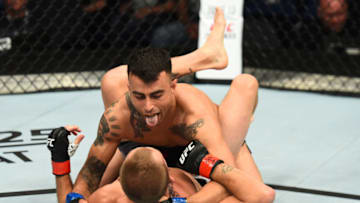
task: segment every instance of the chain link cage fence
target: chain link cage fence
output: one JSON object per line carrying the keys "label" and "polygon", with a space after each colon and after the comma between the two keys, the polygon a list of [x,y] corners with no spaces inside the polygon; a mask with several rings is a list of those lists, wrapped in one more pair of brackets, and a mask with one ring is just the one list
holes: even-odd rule
{"label": "chain link cage fence", "polygon": [[[167,48],[173,56],[184,54],[197,48],[197,39],[192,35],[197,29],[199,0],[64,0],[60,1],[38,0],[0,0],[0,94],[8,94],[58,90],[99,88],[102,75],[111,68],[126,63],[126,59],[131,50],[138,47],[153,46]],[[244,11],[243,63],[245,72],[255,76],[262,87],[354,95],[360,95],[360,46],[358,0],[245,0]],[[191,76],[183,80],[187,82],[196,82],[195,77]],[[156,14],[150,12],[157,10]]]}

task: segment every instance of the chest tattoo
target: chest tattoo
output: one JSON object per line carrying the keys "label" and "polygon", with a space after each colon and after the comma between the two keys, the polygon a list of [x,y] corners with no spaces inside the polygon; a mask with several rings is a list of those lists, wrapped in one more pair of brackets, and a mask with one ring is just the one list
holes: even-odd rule
{"label": "chest tattoo", "polygon": [[202,127],[204,123],[204,120],[202,119],[198,119],[198,120],[193,123],[194,124],[186,125],[186,123],[182,123],[177,125],[172,126],[170,129],[173,133],[186,139],[187,140],[195,140],[198,132],[198,128]]}
{"label": "chest tattoo", "polygon": [[145,119],[141,115],[135,108],[130,99],[130,97],[129,93],[126,93],[126,98],[127,104],[130,110],[130,122],[133,128],[135,136],[135,138],[144,138],[143,131],[150,131],[151,129],[147,127]]}

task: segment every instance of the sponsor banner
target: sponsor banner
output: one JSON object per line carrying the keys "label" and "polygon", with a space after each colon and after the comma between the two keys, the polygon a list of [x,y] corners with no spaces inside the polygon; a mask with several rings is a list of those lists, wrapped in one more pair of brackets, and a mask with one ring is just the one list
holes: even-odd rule
{"label": "sponsor banner", "polygon": [[242,44],[243,22],[244,22],[243,15],[243,0],[201,0],[200,18],[199,27],[199,47],[203,45],[211,31],[213,25],[213,21],[215,12],[215,7],[219,7],[223,9],[227,23],[224,36],[224,43],[229,59],[229,64],[227,68],[221,71],[215,70],[211,70],[201,71],[196,73],[196,77],[199,79],[214,80],[232,80],[234,77],[242,72]]}

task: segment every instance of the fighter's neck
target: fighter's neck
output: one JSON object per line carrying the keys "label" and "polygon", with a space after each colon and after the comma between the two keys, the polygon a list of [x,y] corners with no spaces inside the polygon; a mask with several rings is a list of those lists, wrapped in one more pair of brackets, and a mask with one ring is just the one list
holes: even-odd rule
{"label": "fighter's neck", "polygon": [[181,121],[184,116],[183,109],[177,102],[175,98],[174,100],[166,115],[165,116],[164,120],[160,126],[162,127],[160,128],[165,128],[167,129],[173,126],[178,124],[180,119]]}
{"label": "fighter's neck", "polygon": [[[177,185],[172,182],[169,182],[168,187],[166,193],[160,200],[160,202],[165,200],[169,198],[177,197],[181,197],[181,196],[177,191],[178,188]],[[177,186],[174,186],[175,185]]]}

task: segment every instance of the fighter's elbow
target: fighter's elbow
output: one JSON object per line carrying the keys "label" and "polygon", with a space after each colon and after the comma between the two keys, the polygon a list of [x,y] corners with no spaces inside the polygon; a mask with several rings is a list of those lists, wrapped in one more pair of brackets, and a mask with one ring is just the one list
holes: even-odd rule
{"label": "fighter's elbow", "polygon": [[266,186],[266,188],[259,193],[253,201],[250,202],[259,203],[272,203],[275,199],[275,190],[270,187]]}

